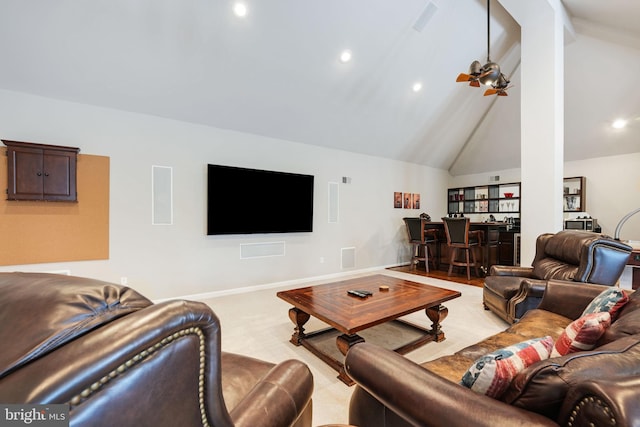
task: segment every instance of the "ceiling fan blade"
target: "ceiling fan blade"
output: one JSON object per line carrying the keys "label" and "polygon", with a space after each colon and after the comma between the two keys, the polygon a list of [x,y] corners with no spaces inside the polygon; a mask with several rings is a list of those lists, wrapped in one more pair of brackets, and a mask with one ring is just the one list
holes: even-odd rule
{"label": "ceiling fan blade", "polygon": [[507,92],[504,90],[500,91],[499,91],[497,95],[500,96],[508,96]]}
{"label": "ceiling fan blade", "polygon": [[496,89],[487,89],[484,94],[484,96],[488,96],[493,95],[498,93],[498,90]]}
{"label": "ceiling fan blade", "polygon": [[480,87],[480,84],[478,80],[472,80],[469,85],[473,87]]}
{"label": "ceiling fan blade", "polygon": [[472,76],[468,74],[462,73],[460,73],[457,78],[456,81],[457,82],[465,82],[470,81],[472,80]]}

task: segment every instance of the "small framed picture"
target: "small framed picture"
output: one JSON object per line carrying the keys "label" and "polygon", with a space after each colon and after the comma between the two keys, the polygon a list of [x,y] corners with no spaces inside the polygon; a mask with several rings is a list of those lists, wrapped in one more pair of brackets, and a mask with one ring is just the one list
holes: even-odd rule
{"label": "small framed picture", "polygon": [[404,193],[403,198],[404,208],[407,209],[412,209],[413,205],[413,193]]}
{"label": "small framed picture", "polygon": [[402,196],[403,193],[401,192],[394,192],[394,208],[398,209],[403,207]]}
{"label": "small framed picture", "polygon": [[413,196],[413,209],[420,209],[420,194],[418,193],[414,193]]}

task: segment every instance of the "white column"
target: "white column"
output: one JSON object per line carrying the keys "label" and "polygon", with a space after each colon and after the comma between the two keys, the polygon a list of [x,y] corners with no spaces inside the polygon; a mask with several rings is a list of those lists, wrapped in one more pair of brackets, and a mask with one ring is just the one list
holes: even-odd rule
{"label": "white column", "polygon": [[521,255],[521,265],[529,266],[535,254],[535,240],[539,234],[561,231],[563,218],[562,187],[564,155],[564,45],[563,41],[564,15],[560,0],[498,0],[521,26],[521,184],[521,234],[522,238]]}

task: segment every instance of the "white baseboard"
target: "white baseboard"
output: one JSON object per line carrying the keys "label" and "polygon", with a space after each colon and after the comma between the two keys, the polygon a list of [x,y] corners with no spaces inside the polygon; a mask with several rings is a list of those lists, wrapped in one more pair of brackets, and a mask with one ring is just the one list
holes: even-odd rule
{"label": "white baseboard", "polygon": [[382,270],[391,267],[398,266],[395,264],[392,265],[382,266],[344,272],[335,273],[324,275],[271,283],[245,287],[202,293],[152,300],[156,304],[164,301],[180,299],[183,300],[192,300],[199,301],[219,297],[230,295],[239,294],[268,289],[283,287],[292,287],[301,286],[309,282],[321,281],[339,278]]}

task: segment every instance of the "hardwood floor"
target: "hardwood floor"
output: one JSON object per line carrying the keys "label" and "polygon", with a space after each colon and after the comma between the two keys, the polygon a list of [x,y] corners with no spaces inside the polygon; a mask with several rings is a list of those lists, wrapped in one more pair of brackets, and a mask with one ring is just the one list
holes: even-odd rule
{"label": "hardwood floor", "polygon": [[424,264],[420,263],[415,268],[410,265],[394,267],[389,267],[388,270],[397,271],[426,277],[430,277],[454,282],[464,284],[480,287],[484,287],[484,277],[472,277],[471,280],[467,280],[465,273],[456,273],[456,270],[453,271],[451,276],[448,276],[448,271],[431,269],[428,274],[424,268]]}

